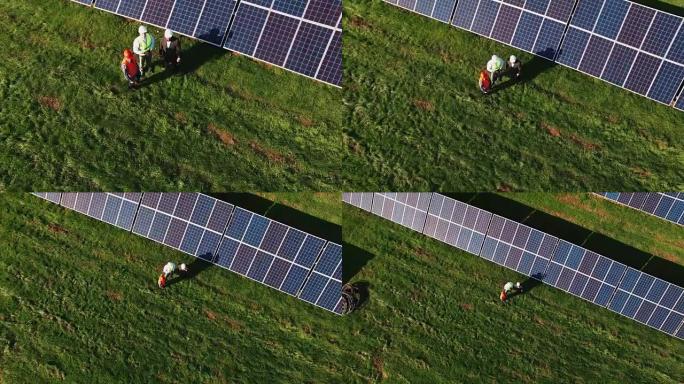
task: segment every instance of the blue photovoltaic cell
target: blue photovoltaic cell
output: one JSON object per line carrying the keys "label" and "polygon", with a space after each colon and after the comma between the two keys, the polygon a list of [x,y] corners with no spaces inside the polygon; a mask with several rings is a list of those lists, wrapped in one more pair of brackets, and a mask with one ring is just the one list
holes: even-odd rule
{"label": "blue photovoltaic cell", "polygon": [[589,40],[590,35],[587,33],[573,27],[569,28],[557,57],[557,62],[576,69],[579,64],[585,49]]}
{"label": "blue photovoltaic cell", "polygon": [[617,41],[631,46],[636,48],[640,47],[643,40],[655,15],[655,10],[633,3],[624,20],[623,26],[618,36]]}
{"label": "blue photovoltaic cell", "polygon": [[313,270],[302,289],[299,297],[304,300],[333,312],[340,314],[342,313],[341,298],[342,284],[341,280],[342,270],[342,247],[338,244],[328,242]]}
{"label": "blue photovoltaic cell", "polygon": [[601,76],[602,79],[615,85],[622,86],[626,79],[633,62],[636,59],[637,51],[631,48],[618,44],[614,44],[614,46],[608,61],[611,65],[606,65]]}
{"label": "blue photovoltaic cell", "polygon": [[236,207],[217,253],[217,264],[249,278],[294,296],[297,295],[325,244],[325,240],[243,209]]}
{"label": "blue photovoltaic cell", "polygon": [[585,51],[583,58],[578,68],[579,70],[590,74],[597,77],[601,75],[608,56],[613,45],[612,41],[593,35],[590,39]]}
{"label": "blue photovoltaic cell", "polygon": [[292,45],[285,67],[296,72],[304,74],[311,77],[314,77],[323,58],[331,36],[333,32],[331,29],[306,22],[302,22]]}
{"label": "blue photovoltaic cell", "polygon": [[289,14],[296,17],[300,17],[303,16],[305,8],[307,4],[307,0],[274,0],[273,5],[273,9]]}
{"label": "blue photovoltaic cell", "polygon": [[540,16],[527,12],[523,12],[515,34],[511,43],[514,46],[529,52],[533,49],[543,18]]}
{"label": "blue photovoltaic cell", "polygon": [[560,240],[548,267],[544,282],[601,306],[607,306],[627,266],[578,246],[571,244],[564,240]]}
{"label": "blue photovoltaic cell", "polygon": [[210,261],[214,260],[221,236],[230,218],[233,209],[232,205],[205,195],[197,193],[144,193],[139,211],[132,229],[134,233],[200,258]]}
{"label": "blue photovoltaic cell", "polygon": [[342,0],[309,0],[306,12],[304,18],[311,21],[327,25],[333,27],[339,24],[342,13]]}
{"label": "blue photovoltaic cell", "polygon": [[424,227],[432,193],[382,193],[378,192],[373,195],[372,213],[401,225],[422,233]]}
{"label": "blue photovoltaic cell", "polygon": [[598,19],[603,3],[601,0],[579,0],[570,24],[586,30],[592,31]]}
{"label": "blue photovoltaic cell", "polygon": [[492,29],[491,38],[510,45],[511,41],[521,14],[521,9],[516,8],[505,5],[501,5],[496,21]]}
{"label": "blue photovoltaic cell", "polygon": [[147,0],[121,0],[116,12],[121,15],[131,18],[140,20],[145,4]]}
{"label": "blue photovoltaic cell", "polygon": [[167,27],[173,30],[189,36],[193,36],[198,21],[204,5],[204,0],[181,0],[177,2],[169,19]]}
{"label": "blue photovoltaic cell", "polygon": [[550,0],[527,0],[524,5],[524,9],[527,10],[540,14],[544,14],[549,6]]}
{"label": "blue photovoltaic cell", "polygon": [[431,200],[427,217],[423,232],[426,235],[448,244],[479,256],[492,214],[488,212],[456,200],[436,193],[434,193]]}
{"label": "blue photovoltaic cell", "polygon": [[357,207],[369,212],[371,212],[372,205],[373,201],[373,192],[359,192],[351,193],[343,193],[343,201],[349,204]]}
{"label": "blue photovoltaic cell", "polygon": [[625,17],[629,8],[630,3],[624,0],[606,0],[595,28],[594,32],[610,39],[615,39],[623,23]]}
{"label": "blue photovoltaic cell", "polygon": [[609,309],[674,336],[678,326],[684,316],[684,297],[682,288],[634,269],[628,268],[610,304]]}
{"label": "blue photovoltaic cell", "polygon": [[94,0],[71,0],[81,4],[87,5],[91,5],[93,1]]}
{"label": "blue photovoltaic cell", "polygon": [[546,58],[552,61],[556,56],[565,26],[560,23],[546,18],[543,23],[536,42],[533,53]]}
{"label": "blue photovoltaic cell", "polygon": [[662,61],[662,65],[653,83],[647,96],[663,103],[668,104],[673,100],[680,85],[684,79],[684,66],[671,63],[672,62]]}
{"label": "blue photovoltaic cell", "polygon": [[131,230],[140,200],[141,193],[106,193],[81,192],[77,193],[62,193],[61,205],[67,208],[75,210],[80,213],[90,216],[96,219],[116,226],[126,230]]}
{"label": "blue photovoltaic cell", "polygon": [[668,53],[667,58],[681,64],[684,64],[684,26],[680,26],[679,31],[677,35],[672,43]]}
{"label": "blue photovoltaic cell", "polygon": [[339,85],[342,83],[342,40],[340,31],[336,31],[333,36],[324,59],[321,63],[321,65],[316,76],[317,79],[329,83]]}
{"label": "blue photovoltaic cell", "polygon": [[194,35],[198,39],[209,42],[216,45],[220,45],[228,27],[229,22],[237,3],[235,0],[206,0],[203,11],[198,22]]}
{"label": "blue photovoltaic cell", "polygon": [[163,27],[165,27],[171,13],[175,1],[163,0],[148,0],[145,7],[141,18],[144,22]]}
{"label": "blue photovoltaic cell", "polygon": [[260,34],[267,19],[269,11],[255,7],[243,2],[238,7],[236,15],[229,32],[224,46],[229,49],[249,55],[253,55],[255,49],[259,40]]}
{"label": "blue photovoltaic cell", "polygon": [[470,30],[473,22],[474,17],[478,7],[479,0],[460,0],[457,2],[456,9],[452,21],[452,25],[468,30]]}
{"label": "blue photovoltaic cell", "polygon": [[559,240],[555,237],[497,215],[493,215],[480,254],[484,258],[539,280],[543,280],[548,263],[551,258]]}
{"label": "blue photovoltaic cell", "polygon": [[480,0],[478,9],[475,15],[471,30],[476,33],[489,37],[494,23],[496,19],[500,4],[499,2],[492,0]]}
{"label": "blue photovoltaic cell", "polygon": [[[292,40],[297,32],[300,22],[294,18],[275,13],[271,13],[268,18],[261,35],[260,41],[264,43],[259,44],[254,54],[258,58],[271,63],[282,66],[287,56]],[[320,60],[311,60],[317,65]]]}
{"label": "blue photovoltaic cell", "polygon": [[456,4],[456,0],[436,0],[432,12],[432,17],[443,22],[449,23],[451,17],[454,10]]}
{"label": "blue photovoltaic cell", "polygon": [[682,21],[682,18],[669,14],[661,12],[658,12],[648,33],[643,43],[641,49],[659,56],[665,56]]}

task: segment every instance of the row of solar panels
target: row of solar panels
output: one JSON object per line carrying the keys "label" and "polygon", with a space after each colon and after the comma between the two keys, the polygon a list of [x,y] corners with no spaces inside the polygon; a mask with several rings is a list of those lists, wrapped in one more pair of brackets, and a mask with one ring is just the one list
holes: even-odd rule
{"label": "row of solar panels", "polygon": [[171,30],[251,57],[317,80],[337,86],[341,85],[342,71],[341,19],[342,15],[341,0],[127,0],[72,0],[77,2],[133,19]]}
{"label": "row of solar panels", "polygon": [[556,62],[654,100],[684,111],[684,90],[680,90],[684,81],[684,19],[677,16],[625,0],[384,0],[390,3],[512,46]]}
{"label": "row of solar panels", "polygon": [[610,200],[650,214],[680,225],[684,226],[684,192],[660,193],[662,192],[621,192],[603,192],[598,195]]}
{"label": "row of solar panels", "polygon": [[684,340],[684,289],[586,249],[530,227],[437,193],[344,193],[343,200],[350,204],[460,249],[521,273],[673,336]]}
{"label": "row of solar panels", "polygon": [[342,285],[342,246],[209,196],[197,193],[43,193],[34,195],[191,255],[202,259],[283,292],[338,314],[343,314],[341,295]]}

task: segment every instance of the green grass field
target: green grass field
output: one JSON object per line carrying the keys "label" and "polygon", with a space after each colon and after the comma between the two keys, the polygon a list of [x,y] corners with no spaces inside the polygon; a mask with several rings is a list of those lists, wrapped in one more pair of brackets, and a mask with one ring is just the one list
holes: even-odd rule
{"label": "green grass field", "polygon": [[[684,189],[684,113],[561,66],[556,66],[510,47],[376,0],[345,0],[344,39],[345,90],[345,144],[349,149],[347,162],[356,168],[350,183],[356,189],[417,190],[455,190],[460,191],[525,190],[581,191],[601,189],[638,190]],[[526,65],[528,80],[488,96],[482,95],[477,87],[477,74],[493,53],[519,56]],[[670,0],[670,5],[649,1],[650,5],[684,14],[684,1]]]}
{"label": "green grass field", "polygon": [[[183,40],[187,74],[165,79],[159,67],[149,84],[134,92],[128,91],[119,67],[122,49],[130,47],[137,34],[138,23],[65,0],[0,0],[0,44],[5,50],[0,69],[0,190],[36,190],[45,189],[86,190],[256,190],[273,191],[296,190],[332,190],[341,183],[339,165],[343,150],[341,139],[343,111],[341,90],[206,44],[201,44],[187,38]],[[158,40],[163,32],[154,28]]]}
{"label": "green grass field", "polygon": [[15,383],[58,382],[177,382],[362,383],[383,381],[388,383],[431,382],[609,382],[678,383],[684,379],[684,343],[549,287],[540,286],[503,307],[496,296],[502,282],[519,278],[512,272],[341,203],[338,194],[263,194],[264,197],[330,223],[343,225],[345,263],[364,264],[351,281],[370,283],[370,299],[360,311],[341,318],[219,268],[208,268],[195,277],[160,291],[155,287],[156,273],[168,259],[189,262],[191,257],[28,195],[4,194],[0,200],[2,252],[0,259],[0,382]]}

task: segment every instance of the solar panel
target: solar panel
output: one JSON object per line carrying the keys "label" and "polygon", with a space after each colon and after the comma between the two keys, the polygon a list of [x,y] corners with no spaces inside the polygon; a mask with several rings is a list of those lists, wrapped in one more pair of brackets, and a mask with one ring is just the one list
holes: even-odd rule
{"label": "solar panel", "polygon": [[222,240],[214,262],[218,265],[251,279],[293,296],[297,297],[306,279],[325,245],[326,241],[318,237],[243,209],[236,207],[232,218]]}
{"label": "solar panel", "polygon": [[625,316],[674,336],[684,318],[684,289],[632,268],[628,268],[609,306],[610,309]]}
{"label": "solar panel", "polygon": [[59,204],[61,199],[61,193],[51,192],[33,192],[32,194],[36,196],[56,204]]}
{"label": "solar panel", "polygon": [[675,104],[674,103],[674,107],[680,110],[684,111],[684,88],[682,88],[682,90]]}
{"label": "solar panel", "polygon": [[560,240],[547,269],[543,281],[548,284],[603,307],[607,306],[623,274],[627,267],[623,264],[617,262],[576,245],[570,243],[564,240]]}
{"label": "solar panel", "polygon": [[684,193],[671,192],[669,193],[656,192],[644,193],[629,193],[606,192],[597,194],[610,200],[650,214],[680,225],[684,225]]}
{"label": "solar panel", "polygon": [[222,235],[231,215],[233,205],[199,193],[144,193],[140,205],[139,211],[132,229],[134,233],[194,256],[209,261],[214,259]]}
{"label": "solar panel", "polygon": [[93,1],[94,0],[71,0],[73,1],[80,4],[87,5],[92,5]]}
{"label": "solar panel", "polygon": [[682,27],[682,18],[625,0],[579,0],[557,58],[557,62],[664,104],[672,104],[677,92],[684,80],[684,37]]}
{"label": "solar panel", "polygon": [[372,205],[373,199],[373,192],[367,193],[343,193],[343,201],[349,204],[357,207],[369,212],[371,212]]}
{"label": "solar panel", "polygon": [[96,8],[111,12],[119,15],[138,20],[163,28],[168,28],[181,34],[216,45],[220,47],[237,2],[236,0],[178,0],[174,1],[162,0],[98,0],[95,5]]}
{"label": "solar panel", "polygon": [[64,192],[60,203],[63,207],[68,208],[102,221],[130,231],[134,221],[139,204],[141,193],[102,193],[88,192],[68,193]]}
{"label": "solar panel", "polygon": [[239,5],[223,47],[251,57],[321,81],[340,86],[341,82],[341,0],[319,0],[297,1],[275,0],[242,0]]}
{"label": "solar panel", "polygon": [[401,225],[419,232],[423,231],[432,193],[384,193],[376,192],[373,196],[372,213]]}
{"label": "solar panel", "polygon": [[319,259],[305,283],[299,295],[300,300],[301,299],[338,314],[343,314],[342,299],[342,246],[331,242],[328,242]]}
{"label": "solar panel", "polygon": [[433,195],[423,233],[430,237],[437,239],[450,245],[479,256],[484,240],[491,218],[492,214],[483,210],[445,196],[435,193]]}
{"label": "solar panel", "polygon": [[457,0],[383,0],[386,2],[400,7],[423,15],[449,24]]}
{"label": "solar panel", "polygon": [[575,0],[543,0],[529,1],[519,0],[515,1],[489,0],[460,0],[457,4],[451,24],[455,26],[535,54],[550,60],[554,60],[564,33],[565,27],[571,15]]}
{"label": "solar panel", "polygon": [[552,258],[559,241],[559,238],[497,215],[493,215],[480,253],[481,257],[507,267],[525,275],[540,280],[544,279],[548,264]]}

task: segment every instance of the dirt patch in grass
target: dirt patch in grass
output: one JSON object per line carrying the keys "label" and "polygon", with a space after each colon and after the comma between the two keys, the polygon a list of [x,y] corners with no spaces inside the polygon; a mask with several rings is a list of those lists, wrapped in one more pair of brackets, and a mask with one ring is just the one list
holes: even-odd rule
{"label": "dirt patch in grass", "polygon": [[413,102],[414,106],[419,109],[425,111],[431,112],[435,110],[434,106],[430,101],[421,99],[415,99]]}
{"label": "dirt patch in grass", "polygon": [[649,171],[639,167],[634,167],[629,169],[637,175],[643,178],[650,178],[652,175],[653,174]]}
{"label": "dirt patch in grass", "polygon": [[115,302],[121,302],[123,299],[123,295],[121,292],[113,291],[107,291],[106,294],[107,297],[110,301]]}
{"label": "dirt patch in grass", "polygon": [[510,192],[514,189],[511,186],[505,183],[501,183],[497,188],[497,191],[500,192]]}
{"label": "dirt patch in grass", "polygon": [[234,136],[229,132],[222,129],[218,127],[212,123],[209,123],[207,127],[208,131],[213,135],[226,146],[232,146],[236,144],[236,140]]}
{"label": "dirt patch in grass", "polygon": [[469,303],[461,303],[460,306],[464,311],[472,311],[474,308],[473,304]]}
{"label": "dirt patch in grass", "polygon": [[205,309],[204,312],[205,316],[210,320],[216,320],[217,316],[214,312],[207,309]]}
{"label": "dirt patch in grass", "polygon": [[62,108],[62,104],[60,100],[56,97],[48,96],[40,96],[36,99],[41,105],[42,106],[51,109],[55,111],[60,111]]}
{"label": "dirt patch in grass", "polygon": [[591,150],[591,151],[600,149],[599,145],[591,142],[575,134],[571,134],[570,136],[570,140],[574,142],[576,144],[587,150]]}
{"label": "dirt patch in grass", "polygon": [[305,127],[311,127],[315,125],[315,122],[311,119],[307,117],[303,116],[299,116],[297,119],[300,124]]}
{"label": "dirt patch in grass", "polygon": [[79,41],[79,43],[80,47],[84,49],[93,50],[97,48],[97,47],[93,42],[86,38],[81,38]]}
{"label": "dirt patch in grass", "polygon": [[547,133],[554,137],[559,137],[562,135],[561,134],[560,130],[556,127],[555,127],[548,123],[542,121],[540,124],[541,127],[546,130]]}
{"label": "dirt patch in grass", "polygon": [[52,223],[48,225],[48,229],[53,233],[66,234],[68,233],[68,230],[56,224]]}
{"label": "dirt patch in grass", "polygon": [[253,140],[249,143],[249,147],[256,153],[267,159],[269,162],[282,165],[283,164],[294,164],[294,158],[282,154],[273,149],[267,148]]}
{"label": "dirt patch in grass", "polygon": [[354,28],[366,30],[370,29],[371,25],[370,23],[361,17],[356,15],[351,17],[350,21],[350,25]]}
{"label": "dirt patch in grass", "polygon": [[376,380],[381,381],[385,380],[388,376],[384,369],[384,361],[381,356],[376,354],[372,358],[372,365],[376,375]]}
{"label": "dirt patch in grass", "polygon": [[229,327],[233,330],[239,331],[240,330],[243,328],[242,323],[239,322],[239,321],[229,318],[225,317],[227,318],[225,320]]}
{"label": "dirt patch in grass", "polygon": [[188,119],[186,114],[182,112],[179,111],[174,114],[174,119],[178,122],[182,124],[186,124],[188,123]]}

